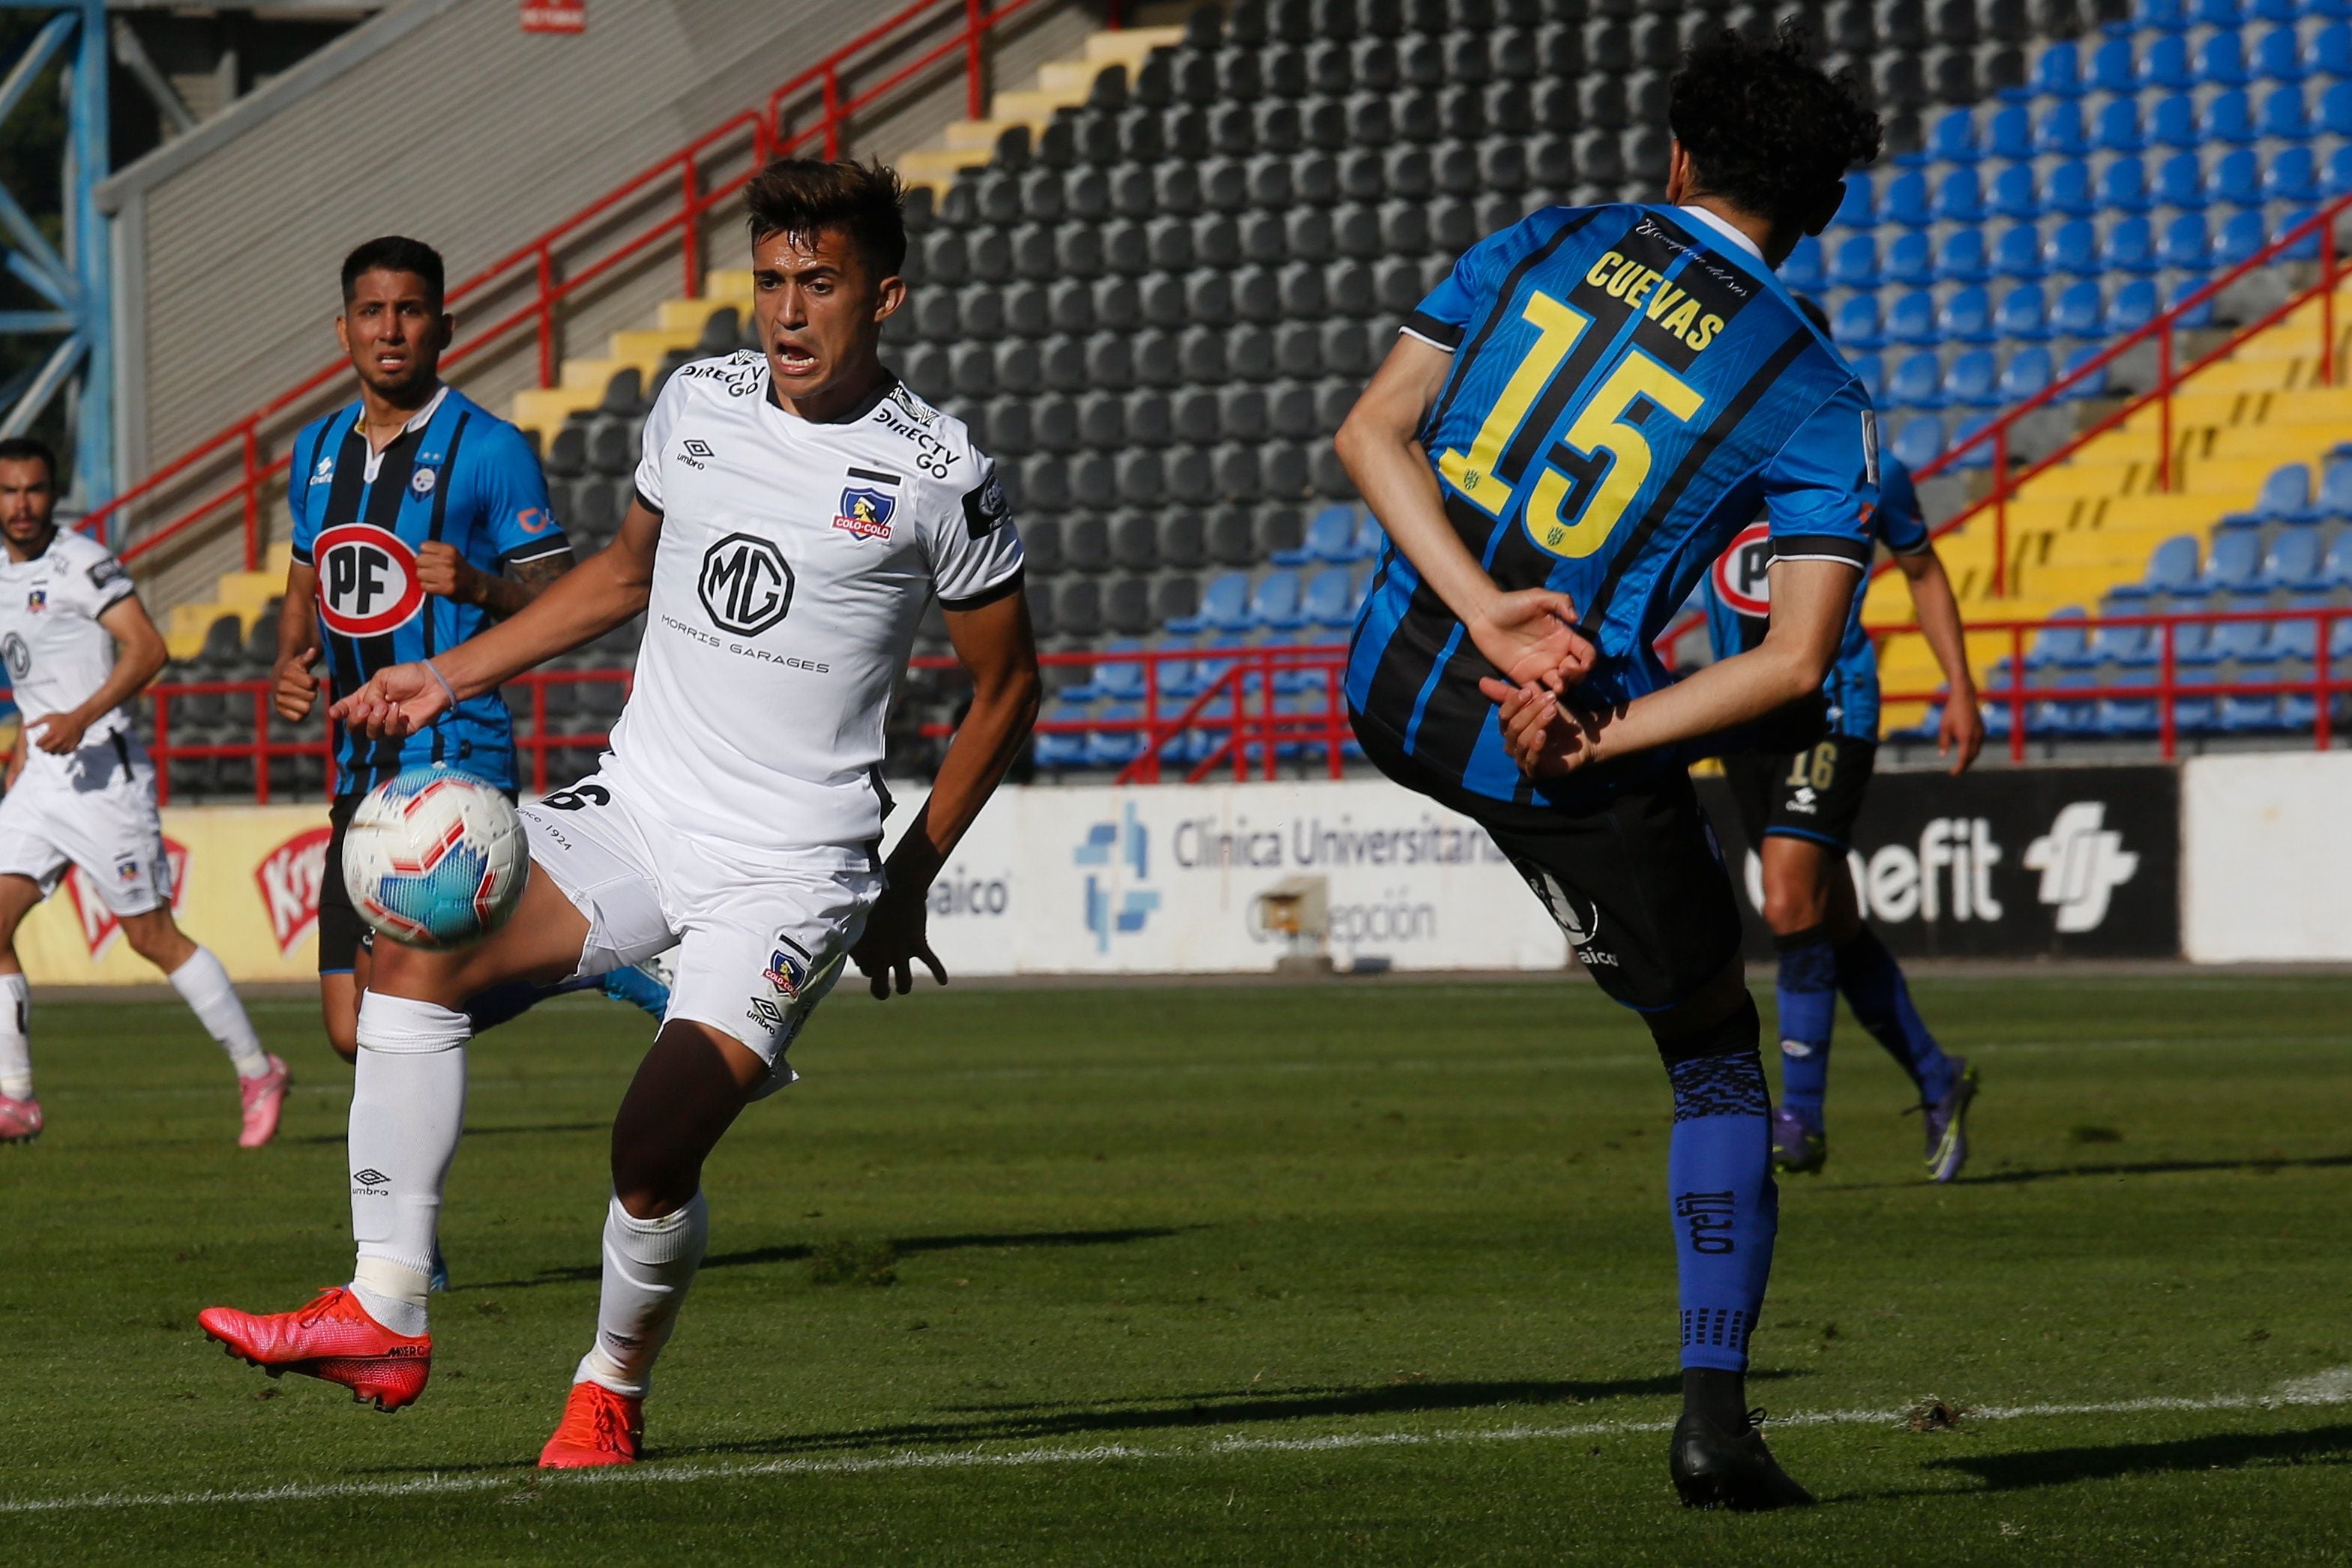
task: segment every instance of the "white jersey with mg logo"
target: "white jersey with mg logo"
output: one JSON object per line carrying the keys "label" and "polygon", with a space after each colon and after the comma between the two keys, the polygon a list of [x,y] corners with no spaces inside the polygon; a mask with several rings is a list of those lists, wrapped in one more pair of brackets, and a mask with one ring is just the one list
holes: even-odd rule
{"label": "white jersey with mg logo", "polygon": [[[100,690],[112,671],[115,642],[98,618],[133,593],[133,583],[121,565],[100,543],[70,530],[59,530],[41,556],[20,563],[0,551],[0,650],[20,713],[25,720],[76,708]],[[94,721],[84,733],[84,747],[104,743],[128,726],[127,715],[120,708]],[[32,747],[27,754],[27,767],[61,768],[71,761]]]}
{"label": "white jersey with mg logo", "polygon": [[886,712],[922,613],[934,591],[951,609],[982,604],[1017,588],[1024,554],[992,464],[973,448],[965,426],[895,383],[860,412],[835,423],[812,423],[774,404],[764,355],[745,351],[685,365],[667,382],[646,421],[635,486],[642,501],[664,517],[634,690],[614,731],[606,768],[679,832],[761,855],[827,846],[861,850],[879,838],[884,803],[878,779]]}

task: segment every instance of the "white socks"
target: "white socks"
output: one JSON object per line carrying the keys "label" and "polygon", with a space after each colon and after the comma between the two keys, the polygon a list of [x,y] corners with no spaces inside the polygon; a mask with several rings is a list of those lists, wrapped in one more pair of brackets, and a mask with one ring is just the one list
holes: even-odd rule
{"label": "white socks", "polygon": [[352,1228],[359,1259],[352,1289],[375,1321],[400,1334],[422,1334],[443,1188],[463,1125],[467,1044],[472,1031],[467,1015],[436,1004],[369,991],[362,996],[357,1024],[358,1051],[348,1140]]}
{"label": "white socks", "polygon": [[0,1096],[22,1101],[33,1097],[33,1082],[28,1035],[29,991],[26,977],[21,973],[0,976]]}
{"label": "white socks", "polygon": [[610,1201],[604,1236],[604,1263],[595,1346],[579,1364],[573,1382],[591,1381],[625,1397],[643,1398],[648,1390],[653,1364],[671,1333],[677,1312],[703,1258],[708,1239],[708,1208],[699,1190],[686,1207],[667,1216],[645,1220],[630,1216],[616,1196]]}
{"label": "white socks", "polygon": [[268,1059],[250,1024],[224,967],[210,950],[198,945],[191,957],[166,977],[210,1035],[227,1052],[240,1078],[257,1078],[269,1071]]}

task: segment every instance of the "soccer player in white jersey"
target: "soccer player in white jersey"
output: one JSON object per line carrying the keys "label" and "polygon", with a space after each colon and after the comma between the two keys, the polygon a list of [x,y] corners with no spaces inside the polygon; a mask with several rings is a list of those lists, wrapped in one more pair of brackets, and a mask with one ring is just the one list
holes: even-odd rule
{"label": "soccer player in white jersey", "polygon": [[179,929],[172,911],[173,881],[156,803],[154,769],[131,727],[126,705],[163,669],[168,652],[121,563],[97,541],[55,525],[57,458],[43,442],[16,437],[0,444],[0,647],[23,724],[0,803],[0,1142],[26,1142],[41,1133],[45,1115],[32,1088],[28,984],[14,948],[16,930],[26,915],[56,889],[69,866],[79,870],[84,895],[101,900],[133,950],[161,969],[236,1067],[242,1102],[241,1145],[257,1147],[274,1137],[289,1077],[285,1063],[264,1051],[218,958]]}
{"label": "soccer player in white jersey", "polygon": [[[349,1150],[356,1273],[299,1312],[263,1317],[215,1307],[199,1316],[206,1332],[257,1366],[320,1376],[390,1409],[415,1399],[427,1382],[426,1285],[442,1190],[462,1124],[467,998],[494,983],[596,973],[676,947],[669,1011],[616,1116],[597,1330],[541,1465],[560,1468],[630,1463],[637,1456],[647,1382],[706,1246],[702,1162],[747,1103],[793,1081],[784,1051],[850,957],[879,997],[908,990],[915,960],[946,978],[924,935],[927,888],[1026,737],[1040,688],[1022,580],[1023,553],[992,467],[959,423],[900,385],[877,358],[882,322],[903,304],[905,241],[896,175],[880,167],[782,160],[748,186],[760,350],[688,364],[666,383],[647,421],[634,504],[616,539],[507,621],[427,661],[387,668],[335,708],[342,723],[371,735],[404,735],[459,700],[646,613],[635,686],[596,775],[522,810],[534,868],[514,916],[491,938],[452,954],[381,945],[361,1012]],[[921,613],[935,592],[974,695],[923,809],[882,865],[884,717]]]}

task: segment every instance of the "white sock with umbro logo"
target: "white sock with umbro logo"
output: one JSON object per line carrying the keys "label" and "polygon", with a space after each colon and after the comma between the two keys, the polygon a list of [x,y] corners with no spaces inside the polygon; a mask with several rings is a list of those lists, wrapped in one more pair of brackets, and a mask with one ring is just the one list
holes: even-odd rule
{"label": "white sock with umbro logo", "polygon": [[462,1129],[466,1084],[466,1045],[473,1030],[467,1014],[432,1003],[370,991],[362,999],[357,1026],[358,1051],[348,1139],[352,1227],[358,1255],[352,1290],[373,1318],[395,1333],[415,1335],[425,1332],[425,1306],[443,1189]]}

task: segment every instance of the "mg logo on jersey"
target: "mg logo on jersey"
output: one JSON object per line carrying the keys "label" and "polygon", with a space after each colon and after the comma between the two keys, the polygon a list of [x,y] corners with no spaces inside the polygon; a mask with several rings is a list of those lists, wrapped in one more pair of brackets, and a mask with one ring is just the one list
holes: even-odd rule
{"label": "mg logo on jersey", "polygon": [[788,612],[795,581],[792,569],[776,544],[748,533],[728,535],[709,548],[699,570],[698,593],[705,610],[718,627],[740,636],[756,636],[780,624]]}
{"label": "mg logo on jersey", "polygon": [[324,824],[296,834],[269,852],[255,867],[254,879],[273,934],[283,956],[291,957],[295,950],[315,929],[331,828]]}
{"label": "mg logo on jersey", "polygon": [[347,524],[323,531],[313,548],[321,616],[331,632],[354,637],[373,637],[388,633],[415,617],[425,597],[417,574],[415,556],[406,544],[386,530],[363,524]]}
{"label": "mg logo on jersey", "polygon": [[0,661],[4,661],[11,679],[22,681],[30,671],[30,648],[17,633],[11,632],[0,640]]}
{"label": "mg logo on jersey", "polygon": [[1769,569],[1773,559],[1769,523],[1758,521],[1741,531],[1710,569],[1714,586],[1725,603],[1738,614],[1755,618],[1769,616]]}

